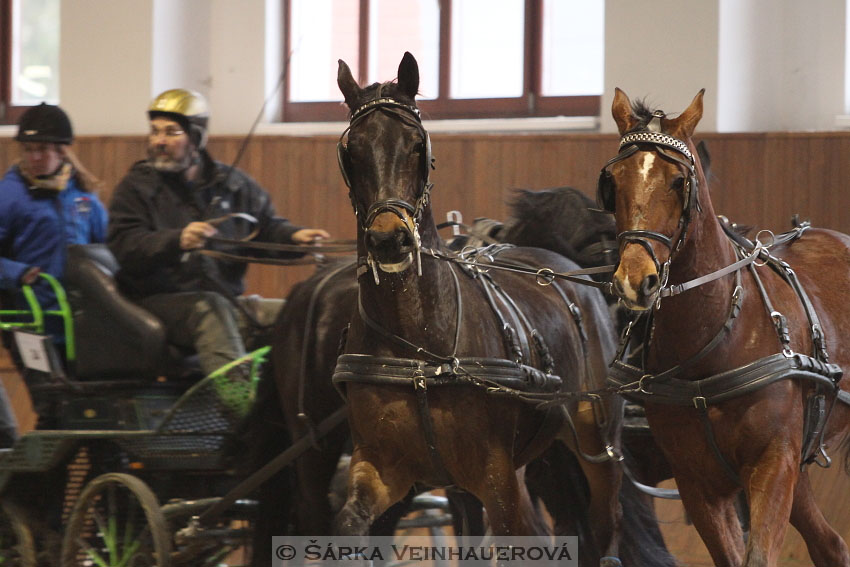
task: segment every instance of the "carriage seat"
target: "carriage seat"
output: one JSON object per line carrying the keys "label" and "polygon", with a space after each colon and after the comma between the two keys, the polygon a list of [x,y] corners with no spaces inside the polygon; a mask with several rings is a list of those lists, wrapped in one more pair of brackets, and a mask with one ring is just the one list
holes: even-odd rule
{"label": "carriage seat", "polygon": [[166,332],[162,323],[153,315],[124,297],[118,290],[114,277],[120,266],[105,244],[69,245],[65,280],[65,284],[73,314],[74,335],[76,340],[76,362],[73,375],[80,380],[153,379],[161,375],[184,377],[196,370],[197,360],[187,359],[187,354],[166,345]]}

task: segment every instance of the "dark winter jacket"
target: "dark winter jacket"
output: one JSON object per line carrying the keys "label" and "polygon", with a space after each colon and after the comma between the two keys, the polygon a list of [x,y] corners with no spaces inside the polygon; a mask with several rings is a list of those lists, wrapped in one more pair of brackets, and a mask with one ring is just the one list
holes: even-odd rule
{"label": "dark winter jacket", "polygon": [[[110,203],[110,220],[107,241],[121,268],[117,279],[125,293],[138,298],[160,293],[207,290],[238,296],[245,290],[243,280],[247,264],[228,261],[182,250],[179,244],[181,232],[190,222],[220,219],[231,213],[246,213],[258,219],[256,241],[292,243],[291,235],[301,228],[276,215],[268,194],[252,179],[244,173],[227,165],[212,161],[205,152],[202,181],[194,185],[186,183],[180,175],[160,173],[145,161],[137,162],[117,187]],[[238,219],[217,224],[218,236],[226,238],[240,238],[246,236],[245,222]]]}

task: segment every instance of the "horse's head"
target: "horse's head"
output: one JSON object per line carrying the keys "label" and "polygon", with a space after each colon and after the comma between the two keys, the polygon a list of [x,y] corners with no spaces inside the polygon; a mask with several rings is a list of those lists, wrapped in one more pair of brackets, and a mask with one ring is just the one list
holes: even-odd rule
{"label": "horse's head", "polygon": [[613,277],[613,288],[630,309],[643,310],[650,308],[667,282],[671,258],[685,241],[691,221],[700,209],[698,180],[704,179],[691,137],[703,111],[703,90],[698,93],[688,108],[676,118],[669,118],[660,110],[651,111],[641,103],[632,103],[623,91],[616,89],[612,112],[621,136],[619,154],[607,163],[601,172],[598,190],[599,205],[615,215],[620,251],[620,263]]}
{"label": "horse's head", "polygon": [[341,137],[338,147],[339,162],[358,221],[359,236],[369,264],[386,272],[399,272],[407,269],[419,257],[421,224],[426,215],[430,218],[430,194],[429,171],[431,167],[430,138],[422,125],[415,99],[419,84],[418,64],[410,52],[405,54],[399,66],[397,83],[374,84],[365,88],[359,87],[346,63],[339,60],[338,84],[350,111],[350,124]]}

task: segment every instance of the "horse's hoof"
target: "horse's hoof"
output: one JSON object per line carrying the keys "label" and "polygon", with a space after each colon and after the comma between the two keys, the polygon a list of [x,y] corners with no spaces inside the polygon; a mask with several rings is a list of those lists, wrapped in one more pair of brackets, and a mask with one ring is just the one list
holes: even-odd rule
{"label": "horse's hoof", "polygon": [[599,565],[601,567],[622,567],[622,563],[618,558],[610,556],[601,557]]}

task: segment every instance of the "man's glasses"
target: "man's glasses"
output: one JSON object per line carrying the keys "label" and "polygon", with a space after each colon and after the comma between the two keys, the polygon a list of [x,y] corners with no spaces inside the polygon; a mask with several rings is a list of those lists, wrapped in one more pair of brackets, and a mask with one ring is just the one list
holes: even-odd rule
{"label": "man's glasses", "polygon": [[172,127],[168,127],[161,129],[156,128],[152,127],[149,134],[149,137],[154,138],[161,136],[165,136],[167,138],[174,138],[180,136],[184,134],[184,130],[180,128]]}

